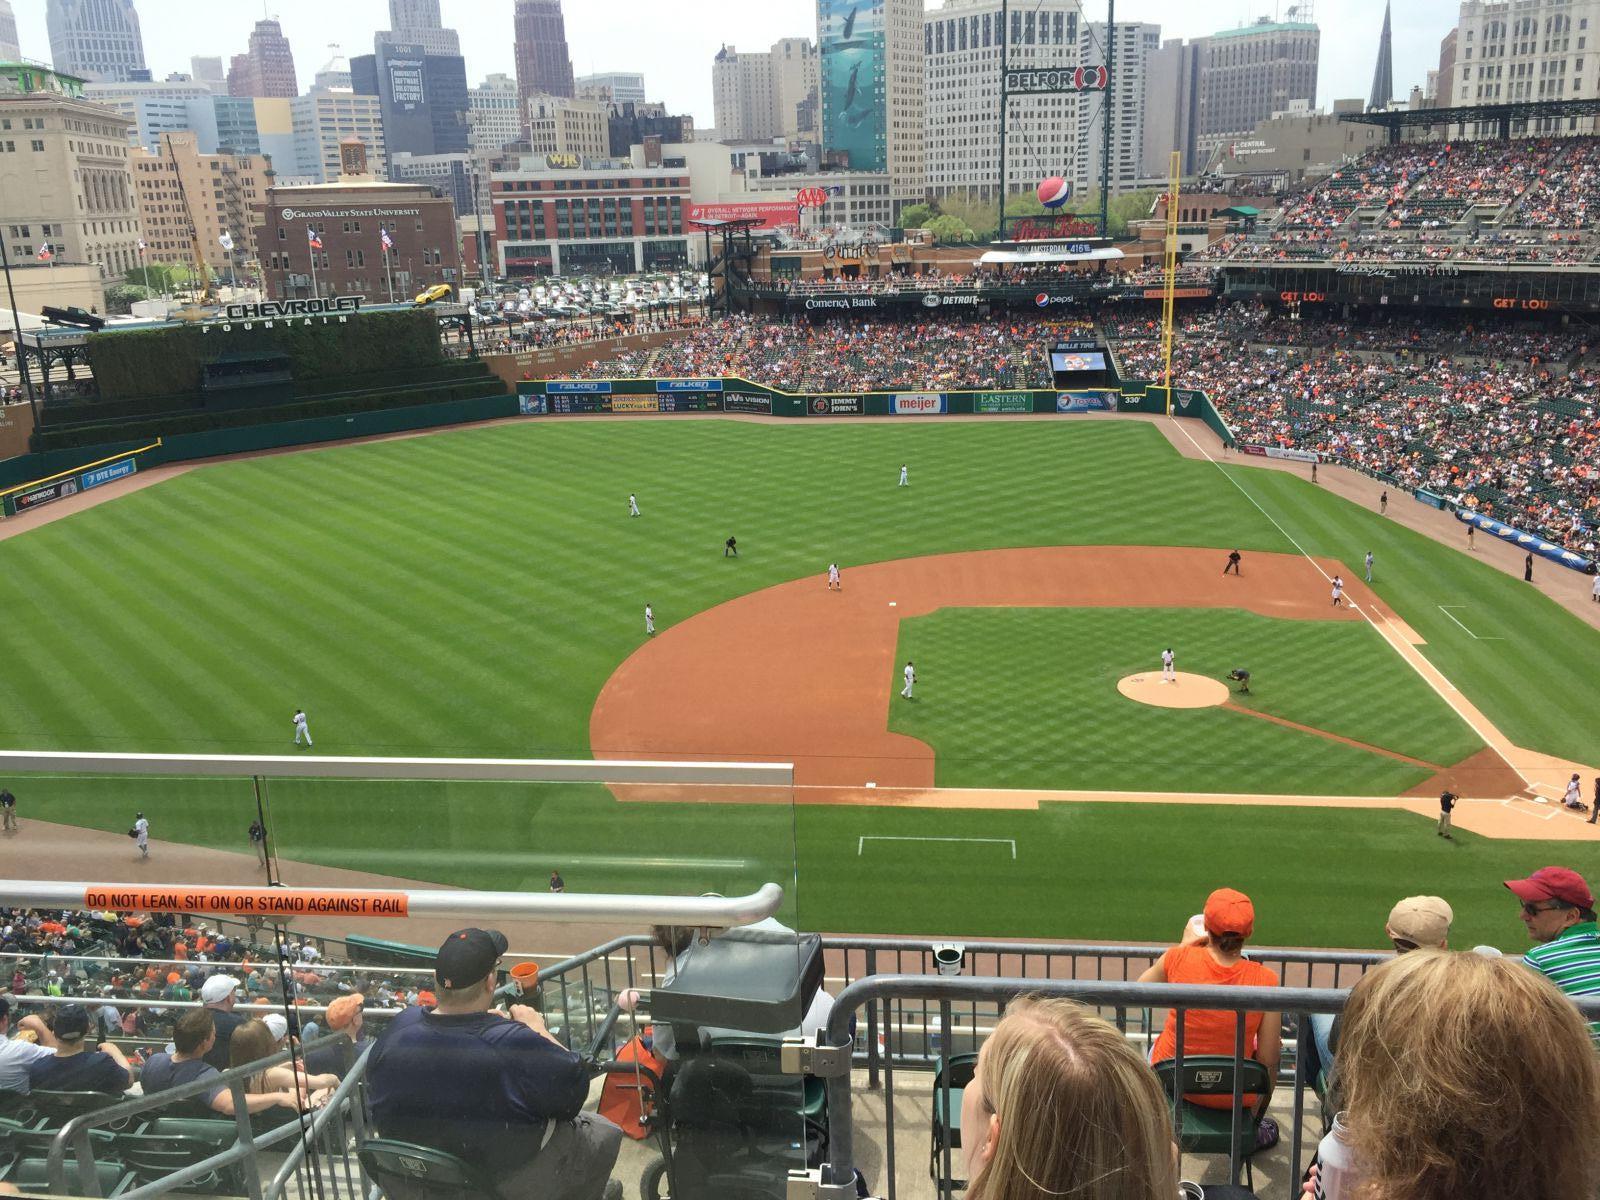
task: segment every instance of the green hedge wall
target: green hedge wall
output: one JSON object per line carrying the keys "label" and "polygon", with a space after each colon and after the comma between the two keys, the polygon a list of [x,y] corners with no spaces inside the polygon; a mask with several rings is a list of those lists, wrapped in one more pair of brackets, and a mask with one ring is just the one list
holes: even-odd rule
{"label": "green hedge wall", "polygon": [[87,354],[103,401],[199,393],[203,363],[229,353],[279,351],[289,354],[295,382],[338,376],[436,366],[443,361],[435,316],[425,309],[416,310],[355,315],[343,323],[316,319],[311,325],[279,320],[270,330],[258,321],[249,330],[236,322],[228,332],[205,333],[196,325],[145,330],[91,334],[87,340]]}
{"label": "green hedge wall", "polygon": [[258,409],[242,409],[177,413],[141,421],[124,421],[111,424],[80,424],[65,428],[41,430],[34,435],[34,451],[41,453],[60,449],[118,441],[152,441],[158,437],[338,415],[469,399],[494,394],[507,394],[503,382],[495,379],[488,381],[476,380],[441,386],[360,395],[331,397]]}

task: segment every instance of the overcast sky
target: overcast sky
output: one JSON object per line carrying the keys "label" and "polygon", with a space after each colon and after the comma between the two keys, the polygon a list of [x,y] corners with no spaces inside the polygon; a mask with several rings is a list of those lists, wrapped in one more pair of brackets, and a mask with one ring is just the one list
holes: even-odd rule
{"label": "overcast sky", "polygon": [[[656,0],[569,0],[565,5],[568,40],[576,74],[615,70],[644,72],[649,98],[667,102],[670,112],[690,112],[700,127],[712,127],[711,61],[724,41],[744,50],[763,49],[782,36],[815,36],[814,0],[699,0],[692,4],[664,4]],[[339,43],[347,56],[371,52],[373,31],[388,27],[387,0],[268,0],[259,6],[250,0],[137,0],[148,62],[158,80],[173,71],[188,71],[190,55],[229,56],[244,50],[251,25],[265,13],[277,16],[292,44],[302,89],[329,56],[328,43]],[[1326,108],[1334,98],[1368,97],[1385,0],[1323,0],[1316,15],[1323,29],[1318,103]],[[1400,100],[1437,65],[1439,42],[1455,23],[1459,5],[1452,0],[1402,0],[1394,14],[1394,83]],[[494,71],[513,74],[511,0],[442,0],[444,23],[460,31],[470,83]],[[1228,0],[1199,4],[1189,0],[1121,0],[1117,19],[1160,23],[1165,37],[1195,37],[1279,11],[1271,0]],[[13,0],[24,56],[49,61],[44,0]],[[1106,0],[1087,0],[1086,19],[1105,20]],[[1028,0],[1012,0],[1024,11]],[[927,0],[930,10],[943,0]]]}

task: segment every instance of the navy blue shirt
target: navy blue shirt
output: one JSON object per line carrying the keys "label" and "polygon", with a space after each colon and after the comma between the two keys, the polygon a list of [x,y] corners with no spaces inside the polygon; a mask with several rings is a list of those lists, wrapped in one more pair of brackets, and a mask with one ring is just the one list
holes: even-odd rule
{"label": "navy blue shirt", "polygon": [[[141,1073],[141,1087],[146,1096],[182,1086],[200,1079],[219,1077],[220,1073],[202,1058],[192,1059],[177,1063],[167,1052],[159,1052],[151,1057],[144,1066]],[[226,1087],[218,1082],[200,1097],[209,1106]]]}
{"label": "navy blue shirt", "polygon": [[28,1066],[30,1089],[34,1091],[94,1091],[116,1094],[126,1091],[132,1082],[129,1073],[108,1055],[88,1047],[79,1054],[63,1057],[58,1055],[34,1060]]}
{"label": "navy blue shirt", "polygon": [[367,1066],[369,1097],[376,1123],[384,1136],[431,1146],[483,1165],[491,1174],[500,1175],[526,1164],[540,1148],[548,1119],[570,1120],[579,1113],[588,1096],[589,1078],[579,1056],[517,1022],[492,1012],[442,1016],[414,1005],[398,1015],[376,1041]]}

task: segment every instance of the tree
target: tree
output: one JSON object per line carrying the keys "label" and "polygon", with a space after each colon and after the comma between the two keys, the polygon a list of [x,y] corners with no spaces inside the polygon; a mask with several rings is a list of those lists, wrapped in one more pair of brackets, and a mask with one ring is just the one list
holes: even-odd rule
{"label": "tree", "polygon": [[123,283],[113,285],[105,290],[106,311],[108,315],[126,315],[131,312],[131,304],[151,298],[149,292],[144,287],[134,284]]}
{"label": "tree", "polygon": [[899,225],[905,229],[920,228],[926,226],[929,221],[937,215],[937,210],[931,205],[922,203],[907,206],[901,211]]}
{"label": "tree", "polygon": [[[986,241],[992,238],[998,226],[998,202],[981,200],[968,194],[958,194],[943,198],[940,202],[942,215],[954,218],[970,231],[972,239]],[[930,223],[926,228],[934,227]]]}
{"label": "tree", "polygon": [[126,274],[126,282],[130,285],[141,288],[148,286],[150,290],[157,294],[174,292],[184,285],[188,275],[188,267],[184,264],[162,263],[157,262],[129,270]]}
{"label": "tree", "polygon": [[973,229],[958,217],[952,214],[946,213],[932,219],[922,227],[934,235],[937,241],[944,243],[953,243],[970,242],[977,240]]}

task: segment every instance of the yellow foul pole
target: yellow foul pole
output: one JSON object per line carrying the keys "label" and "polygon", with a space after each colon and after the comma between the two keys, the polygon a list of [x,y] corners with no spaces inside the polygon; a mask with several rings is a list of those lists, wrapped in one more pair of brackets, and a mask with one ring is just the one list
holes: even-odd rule
{"label": "yellow foul pole", "polygon": [[1167,221],[1164,262],[1165,272],[1163,300],[1163,380],[1166,393],[1166,415],[1170,416],[1172,411],[1172,348],[1175,312],[1175,291],[1178,238],[1178,202],[1180,187],[1181,155],[1179,151],[1173,151],[1170,158],[1170,188],[1167,198]]}

